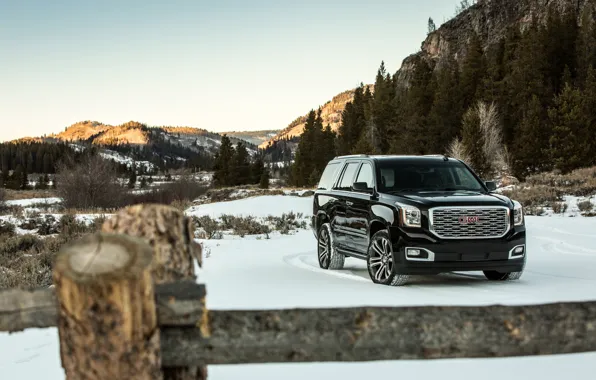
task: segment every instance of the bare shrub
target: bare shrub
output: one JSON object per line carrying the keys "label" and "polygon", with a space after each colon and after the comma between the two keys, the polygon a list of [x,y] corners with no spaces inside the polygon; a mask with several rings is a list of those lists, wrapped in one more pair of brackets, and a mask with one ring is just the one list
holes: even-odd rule
{"label": "bare shrub", "polygon": [[219,222],[209,216],[205,215],[206,216],[193,217],[194,224],[196,229],[202,229],[205,233],[205,239],[221,239],[222,237],[221,226]]}
{"label": "bare shrub", "polygon": [[516,187],[515,189],[503,191],[502,193],[510,198],[518,201],[525,207],[531,207],[551,205],[554,203],[559,201],[562,193],[555,188],[547,186],[534,186],[532,187]]}
{"label": "bare shrub", "polygon": [[578,207],[581,212],[589,212],[593,210],[594,206],[590,201],[591,200],[586,200],[578,203]]}
{"label": "bare shrub", "polygon": [[0,221],[0,236],[4,235],[5,236],[14,236],[16,227],[15,226],[15,225],[7,221],[1,220]]}
{"label": "bare shrub", "polygon": [[207,188],[189,176],[181,176],[178,180],[164,184],[163,186],[141,194],[131,195],[127,201],[128,204],[159,204],[172,205],[181,209],[186,209],[189,203],[207,193]]}
{"label": "bare shrub", "polygon": [[551,172],[536,174],[526,178],[526,183],[531,186],[546,186],[555,188],[562,192],[569,195],[580,196],[590,196],[596,193],[596,167],[586,168],[578,169],[564,175],[558,172]]}
{"label": "bare shrub", "polygon": [[76,162],[70,157],[58,165],[57,179],[59,196],[63,199],[63,203],[66,208],[88,209],[92,208],[107,209],[115,209],[123,206],[125,198],[125,190],[118,182],[118,174],[113,164],[97,155],[85,155],[80,162]]}
{"label": "bare shrub", "polygon": [[273,224],[274,229],[282,234],[288,234],[292,231],[298,229],[303,229],[307,228],[307,222],[303,218],[304,215],[301,213],[297,213],[292,212],[288,213],[284,213],[281,217],[274,216],[270,216],[266,219]]}
{"label": "bare shrub", "polygon": [[55,255],[66,243],[77,239],[86,234],[99,230],[100,218],[96,219],[96,223],[87,224],[77,221],[71,214],[61,218],[59,222],[60,233],[54,236],[47,236],[43,238],[30,234],[22,235],[16,235],[12,233],[0,234],[0,289],[11,288],[29,288],[46,287],[52,284],[52,267]]}
{"label": "bare shrub", "polygon": [[243,237],[248,235],[270,234],[270,227],[258,221],[252,216],[242,217],[230,215],[223,215],[220,217],[221,221],[221,225],[223,230],[232,230],[234,234]]}
{"label": "bare shrub", "polygon": [[463,141],[457,138],[453,140],[448,149],[448,156],[461,160],[467,163],[471,162],[470,161],[469,155],[468,155],[463,143]]}
{"label": "bare shrub", "polygon": [[554,213],[558,214],[562,214],[566,211],[568,207],[567,203],[563,202],[554,202],[552,206],[553,210]]}
{"label": "bare shrub", "polygon": [[[510,157],[503,144],[502,129],[500,118],[497,107],[494,103],[488,104],[481,101],[468,110],[471,119],[478,123],[482,141],[472,141],[466,144],[481,144],[482,160],[487,162],[477,163],[487,170],[487,174],[494,176],[509,172],[510,166]],[[466,146],[463,140],[457,138],[453,140],[448,148],[448,155],[461,160],[471,165],[472,157],[471,153],[477,146]]]}

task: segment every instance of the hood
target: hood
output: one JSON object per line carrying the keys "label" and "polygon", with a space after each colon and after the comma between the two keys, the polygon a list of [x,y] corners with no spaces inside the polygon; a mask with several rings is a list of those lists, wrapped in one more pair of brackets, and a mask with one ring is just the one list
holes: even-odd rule
{"label": "hood", "polygon": [[490,194],[462,191],[454,191],[444,192],[426,192],[406,194],[408,193],[401,194],[398,198],[411,201],[419,205],[422,205],[427,207],[448,206],[500,206],[511,207],[513,206],[509,198],[501,195],[492,193]]}

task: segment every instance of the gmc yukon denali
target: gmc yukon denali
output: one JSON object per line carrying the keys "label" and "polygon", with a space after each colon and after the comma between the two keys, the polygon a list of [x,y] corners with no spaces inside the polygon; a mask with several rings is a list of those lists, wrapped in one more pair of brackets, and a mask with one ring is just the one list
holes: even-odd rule
{"label": "gmc yukon denali", "polygon": [[312,225],[317,242],[318,262],[322,269],[342,269],[346,256],[366,260],[369,274],[374,283],[396,286],[405,285],[411,275],[432,275],[447,272],[482,271],[489,281],[517,280],[521,277],[526,261],[526,233],[523,210],[519,203],[495,192],[495,182],[484,182],[465,162],[444,156],[378,156],[356,155],[337,157],[330,161],[324,171],[314,195]]}

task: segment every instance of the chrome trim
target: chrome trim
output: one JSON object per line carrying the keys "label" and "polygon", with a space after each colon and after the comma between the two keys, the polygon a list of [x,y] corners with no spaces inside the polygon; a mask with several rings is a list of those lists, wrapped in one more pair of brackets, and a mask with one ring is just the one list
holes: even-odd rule
{"label": "chrome trim", "polygon": [[[526,245],[524,244],[520,245],[518,245],[512,248],[509,252],[508,259],[511,260],[524,258],[526,254]],[[524,251],[522,255],[518,256],[513,256],[513,253],[517,247],[524,247]]]}
{"label": "chrome trim", "polygon": [[[405,247],[404,251],[404,255],[406,259],[406,260],[410,261],[429,262],[434,262],[435,258],[435,253],[427,249],[418,247]],[[428,258],[416,258],[408,257],[407,252],[408,249],[417,249],[422,251],[426,251],[428,254]]]}
{"label": "chrome trim", "polygon": [[[430,208],[428,211],[429,231],[436,236],[441,239],[450,240],[469,240],[492,239],[498,239],[502,238],[508,234],[512,227],[511,224],[511,209],[507,207],[503,206],[442,206]],[[434,229],[434,210],[442,210],[444,209],[497,209],[506,210],[507,214],[506,226],[503,234],[496,236],[489,236],[467,237],[444,237],[437,233]]]}

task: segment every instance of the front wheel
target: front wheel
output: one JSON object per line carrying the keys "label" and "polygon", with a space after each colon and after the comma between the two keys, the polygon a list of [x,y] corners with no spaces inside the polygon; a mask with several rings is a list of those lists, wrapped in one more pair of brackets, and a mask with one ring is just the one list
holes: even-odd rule
{"label": "front wheel", "polygon": [[370,277],[374,283],[393,286],[401,286],[407,283],[410,276],[396,273],[396,261],[388,231],[379,231],[372,236],[369,246],[367,260],[367,266]]}
{"label": "front wheel", "polygon": [[491,281],[511,281],[518,280],[522,277],[523,271],[515,272],[503,273],[495,271],[483,271],[484,274],[487,279]]}

